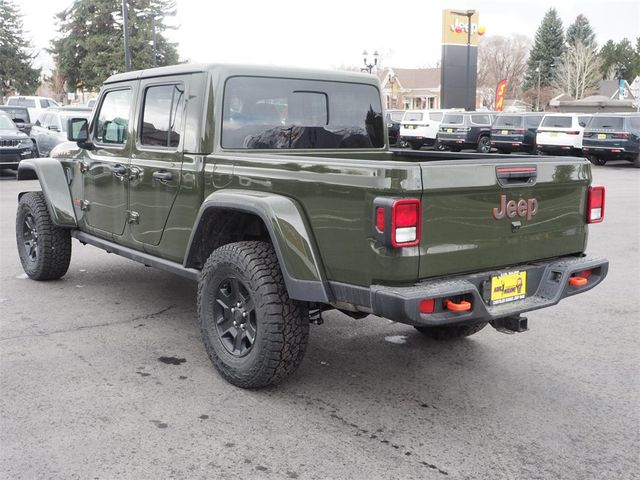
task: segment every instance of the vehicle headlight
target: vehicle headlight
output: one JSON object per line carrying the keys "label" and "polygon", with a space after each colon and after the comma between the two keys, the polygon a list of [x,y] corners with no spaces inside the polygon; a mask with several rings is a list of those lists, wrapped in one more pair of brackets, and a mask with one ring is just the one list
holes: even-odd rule
{"label": "vehicle headlight", "polygon": [[20,140],[19,147],[20,148],[32,148],[33,143],[32,142],[29,138],[24,139]]}

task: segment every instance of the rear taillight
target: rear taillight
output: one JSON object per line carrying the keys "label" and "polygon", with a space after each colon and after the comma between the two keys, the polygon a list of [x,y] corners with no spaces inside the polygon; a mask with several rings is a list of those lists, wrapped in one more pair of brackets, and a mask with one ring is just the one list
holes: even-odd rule
{"label": "rear taillight", "polygon": [[598,223],[602,222],[604,218],[605,200],[605,186],[591,186],[589,189],[587,211],[587,223],[590,224]]}
{"label": "rear taillight", "polygon": [[415,246],[420,243],[420,222],[421,220],[420,209],[421,204],[419,199],[408,199],[376,198],[374,201],[374,216],[373,220],[375,227],[375,237],[386,246],[398,248]]}
{"label": "rear taillight", "polygon": [[630,134],[628,133],[630,132],[614,132],[616,133],[612,133],[611,136],[613,138],[628,138]]}
{"label": "rear taillight", "polygon": [[584,138],[588,138],[593,136],[593,132],[584,132],[583,135]]}
{"label": "rear taillight", "polygon": [[419,307],[420,313],[427,314],[433,313],[435,308],[435,300],[433,299],[424,299],[420,301]]}
{"label": "rear taillight", "polygon": [[566,131],[568,132],[564,132],[568,135],[578,135],[581,133],[578,131]]}
{"label": "rear taillight", "polygon": [[525,132],[525,130],[523,129],[517,129],[513,130],[513,133],[516,134],[524,134]]}
{"label": "rear taillight", "polygon": [[418,199],[403,199],[394,201],[392,208],[392,223],[391,242],[393,247],[405,247],[418,245],[420,240],[419,236],[420,202]]}

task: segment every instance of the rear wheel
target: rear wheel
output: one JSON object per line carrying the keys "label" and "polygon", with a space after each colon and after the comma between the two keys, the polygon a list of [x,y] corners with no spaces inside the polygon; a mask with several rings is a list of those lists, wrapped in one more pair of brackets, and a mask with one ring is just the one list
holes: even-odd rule
{"label": "rear wheel", "polygon": [[451,146],[450,149],[453,152],[459,152],[461,151],[461,147],[455,146]]}
{"label": "rear wheel", "polygon": [[294,372],[303,359],[308,340],[309,328],[308,310],[304,305],[289,298],[275,252],[271,243],[248,241],[224,245],[213,252],[205,263],[198,286],[198,312],[203,338],[208,355],[216,368],[227,381],[241,388],[257,388],[277,383]]}
{"label": "rear wheel", "polygon": [[482,153],[489,153],[491,149],[491,145],[490,138],[487,136],[481,136],[479,140],[477,146],[477,152]]}
{"label": "rear wheel", "polygon": [[590,155],[589,159],[592,164],[600,166],[604,166],[607,162],[608,161],[604,158],[600,156],[594,155]]}
{"label": "rear wheel", "polygon": [[422,145],[420,142],[410,142],[410,145],[411,149],[416,150],[417,150],[421,149]]}
{"label": "rear wheel", "polygon": [[510,150],[499,148],[497,149],[500,154],[509,154],[511,153]]}
{"label": "rear wheel", "polygon": [[19,201],[16,219],[16,237],[18,252],[24,271],[33,280],[51,280],[61,278],[67,272],[71,257],[71,238],[69,229],[59,227],[54,224],[50,216],[44,196],[41,192],[28,192],[23,195]]}
{"label": "rear wheel", "polygon": [[414,328],[424,335],[435,340],[452,340],[469,336],[478,332],[484,328],[487,324],[487,321],[469,325],[452,326],[424,327],[417,326]]}
{"label": "rear wheel", "polygon": [[640,153],[637,153],[635,157],[632,162],[635,168],[640,168]]}

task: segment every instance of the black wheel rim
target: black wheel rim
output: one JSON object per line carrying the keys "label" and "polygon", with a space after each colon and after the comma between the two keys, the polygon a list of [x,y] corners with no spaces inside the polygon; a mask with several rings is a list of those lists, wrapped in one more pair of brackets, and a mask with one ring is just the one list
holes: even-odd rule
{"label": "black wheel rim", "polygon": [[35,220],[31,214],[28,214],[24,217],[22,231],[24,252],[26,256],[30,261],[34,262],[37,260],[38,252],[38,233],[37,233]]}
{"label": "black wheel rim", "polygon": [[487,137],[483,137],[480,141],[480,146],[482,154],[483,153],[488,153],[490,150],[490,141]]}
{"label": "black wheel rim", "polygon": [[255,306],[247,287],[238,278],[226,278],[220,283],[215,295],[214,306],[214,318],[217,333],[225,349],[231,354],[238,357],[246,356],[252,349],[255,343],[257,332]]}

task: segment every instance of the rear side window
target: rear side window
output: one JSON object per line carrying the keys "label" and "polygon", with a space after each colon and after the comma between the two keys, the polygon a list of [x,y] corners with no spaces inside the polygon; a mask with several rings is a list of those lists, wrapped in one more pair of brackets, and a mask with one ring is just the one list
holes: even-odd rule
{"label": "rear side window", "polygon": [[372,85],[312,80],[256,77],[232,77],[226,81],[223,104],[222,147],[227,148],[282,149],[378,148],[384,146],[384,125],[379,91]]}
{"label": "rear side window", "polygon": [[456,114],[446,113],[443,118],[442,123],[447,124],[463,124],[464,118],[462,114]]}
{"label": "rear side window", "polygon": [[523,116],[507,115],[497,117],[495,122],[495,126],[502,127],[518,127],[522,126],[522,122]]}
{"label": "rear side window", "polygon": [[422,121],[424,115],[420,112],[407,112],[403,117],[403,121]]}
{"label": "rear side window", "polygon": [[543,120],[541,126],[544,127],[569,128],[571,128],[572,124],[572,117],[568,116],[546,116]]}
{"label": "rear side window", "polygon": [[640,129],[640,116],[633,116],[635,117],[630,117],[630,125],[635,129]]}
{"label": "rear side window", "polygon": [[395,122],[401,122],[403,118],[404,114],[404,112],[392,112],[390,115],[391,119]]}
{"label": "rear side window", "polygon": [[612,117],[598,116],[592,117],[588,127],[592,129],[623,129],[624,120],[622,117],[618,117],[610,116]]}
{"label": "rear side window", "polygon": [[48,108],[49,104],[48,100],[42,99],[39,101],[41,108]]}
{"label": "rear side window", "polygon": [[441,112],[432,112],[430,113],[429,114],[429,119],[433,121],[440,121],[443,119],[443,115],[445,115]]}
{"label": "rear side window", "polygon": [[579,124],[581,124],[581,126],[585,126],[588,124],[590,117],[586,116],[581,116],[579,117],[578,118]]}
{"label": "rear side window", "polygon": [[182,115],[184,103],[184,86],[179,84],[148,87],[145,93],[140,139],[141,145],[175,148],[179,145],[182,122]]}
{"label": "rear side window", "polygon": [[488,125],[491,123],[490,116],[488,115],[471,115],[471,122],[477,125]]}
{"label": "rear side window", "polygon": [[96,140],[100,143],[121,145],[126,143],[127,138],[131,101],[131,89],[117,90],[107,92],[102,102],[98,116],[94,133]]}

